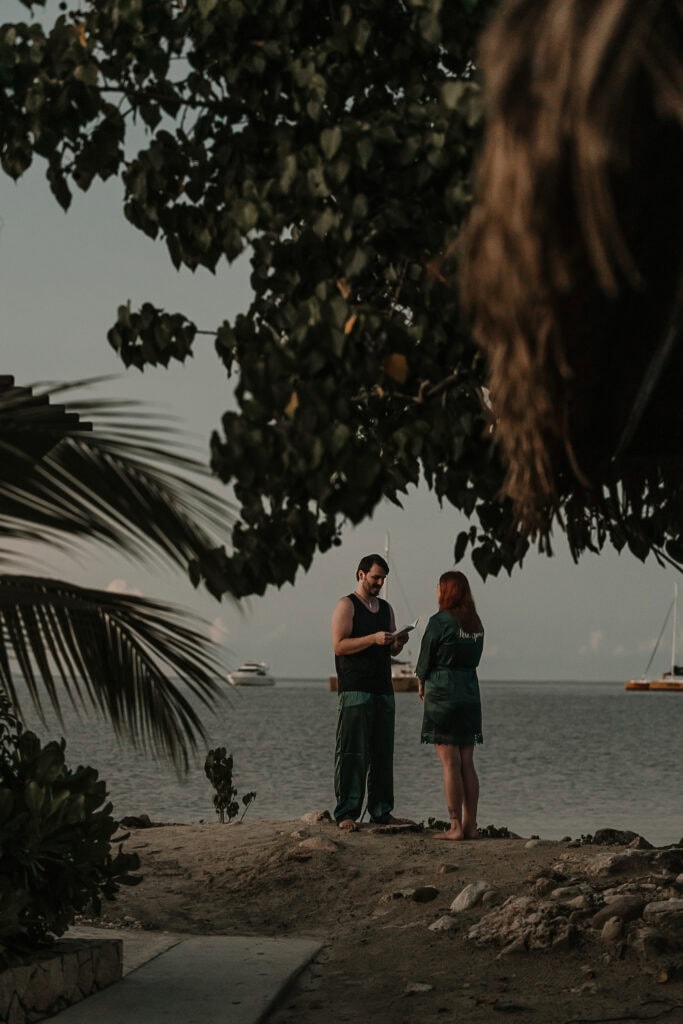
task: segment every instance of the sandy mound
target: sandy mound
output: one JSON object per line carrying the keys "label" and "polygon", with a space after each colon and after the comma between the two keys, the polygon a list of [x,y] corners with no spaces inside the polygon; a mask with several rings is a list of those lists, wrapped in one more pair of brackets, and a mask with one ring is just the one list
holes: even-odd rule
{"label": "sandy mound", "polygon": [[299,821],[157,826],[133,830],[124,847],[139,854],[144,881],[105,908],[105,920],[132,927],[206,933],[316,936],[324,941],[323,951],[271,1018],[272,1024],[318,1024],[322,1021],[415,1024],[436,1019],[475,1022],[500,1021],[502,1013],[518,1021],[545,1024],[598,1021],[683,1020],[683,847],[654,850],[641,841],[623,845],[628,836],[607,834],[603,839],[622,839],[622,845],[585,845],[514,838],[487,838],[465,843],[435,842],[428,831],[365,826],[349,835],[312,813]]}

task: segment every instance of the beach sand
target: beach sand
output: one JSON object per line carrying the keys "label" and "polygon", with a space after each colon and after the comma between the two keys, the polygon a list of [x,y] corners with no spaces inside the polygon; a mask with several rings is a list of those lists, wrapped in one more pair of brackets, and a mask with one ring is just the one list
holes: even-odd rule
{"label": "beach sand", "polygon": [[[297,821],[155,826],[131,829],[123,848],[139,854],[144,881],[104,906],[104,920],[112,925],[193,933],[317,937],[324,947],[269,1019],[269,1024],[320,1024],[324,1021],[389,1024],[421,1024],[434,1021],[498,1022],[506,1016],[523,1024],[650,1020],[683,1021],[683,847],[649,850],[642,841],[627,845],[585,845],[521,838],[487,838],[459,843],[436,841],[432,832],[363,826],[354,834],[343,833],[330,821],[312,813]],[[472,906],[452,910],[455,898]],[[651,908],[666,903],[666,914]]]}

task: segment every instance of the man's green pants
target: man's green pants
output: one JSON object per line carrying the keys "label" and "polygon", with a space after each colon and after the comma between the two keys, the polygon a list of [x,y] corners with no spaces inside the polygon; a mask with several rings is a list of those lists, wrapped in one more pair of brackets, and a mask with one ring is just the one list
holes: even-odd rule
{"label": "man's green pants", "polygon": [[367,783],[367,806],[371,821],[379,823],[389,818],[394,805],[393,782],[393,764],[395,713],[395,699],[393,694],[373,694],[355,691],[340,693],[338,697],[335,761],[335,793],[336,799],[335,818],[337,822],[348,819],[356,820],[361,816]]}

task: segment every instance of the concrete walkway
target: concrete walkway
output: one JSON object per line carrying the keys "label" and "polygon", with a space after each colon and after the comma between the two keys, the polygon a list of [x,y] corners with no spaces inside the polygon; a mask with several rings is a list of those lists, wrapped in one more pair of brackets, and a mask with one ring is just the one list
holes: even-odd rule
{"label": "concrete walkway", "polygon": [[289,985],[321,949],[321,942],[309,939],[215,936],[200,936],[130,930],[118,930],[77,927],[69,930],[69,938],[121,938],[123,942],[123,979],[54,1016],[58,1024],[158,1024],[257,1024],[265,1019]]}

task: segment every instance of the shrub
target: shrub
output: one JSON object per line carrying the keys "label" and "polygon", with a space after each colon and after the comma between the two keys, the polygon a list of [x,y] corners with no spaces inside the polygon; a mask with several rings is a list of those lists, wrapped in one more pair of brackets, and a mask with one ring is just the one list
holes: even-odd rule
{"label": "shrub", "polygon": [[[226,755],[226,748],[220,747],[208,752],[204,767],[205,773],[214,788],[213,803],[221,823],[224,823],[226,814],[229,822],[239,813],[239,804],[237,800],[237,789],[233,784],[232,776],[233,766],[233,755]],[[244,808],[240,820],[244,817],[249,806],[256,796],[256,792],[250,792],[241,797]]]}
{"label": "shrub", "polygon": [[113,857],[110,842],[119,825],[111,816],[112,804],[106,802],[106,787],[94,768],[80,766],[73,772],[65,766],[65,741],[42,744],[34,733],[22,730],[5,696],[0,694],[0,962],[9,962],[15,955],[36,948],[65,932],[76,913],[88,907],[99,915],[102,897],[113,899],[122,884],[136,884],[142,878],[132,874],[140,865],[136,854],[124,854],[121,844]]}

